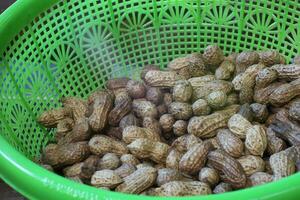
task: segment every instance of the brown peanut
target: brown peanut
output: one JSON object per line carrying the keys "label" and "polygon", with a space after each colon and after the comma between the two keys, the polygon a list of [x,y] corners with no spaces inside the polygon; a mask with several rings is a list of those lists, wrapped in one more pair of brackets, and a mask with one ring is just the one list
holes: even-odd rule
{"label": "brown peanut", "polygon": [[242,73],[250,66],[258,63],[259,61],[259,54],[257,52],[253,51],[245,51],[241,53],[236,57],[236,72],[237,74]]}
{"label": "brown peanut", "polygon": [[148,88],[146,95],[146,99],[156,105],[159,105],[163,100],[163,94],[160,88],[155,87],[152,87]]}
{"label": "brown peanut", "polygon": [[160,136],[157,132],[153,132],[153,131],[147,128],[143,128],[135,126],[129,126],[124,129],[122,134],[123,138],[123,141],[127,144],[128,144],[139,138],[144,138],[150,140],[156,141],[160,141]]}
{"label": "brown peanut", "polygon": [[135,166],[139,164],[140,164],[140,162],[134,155],[130,154],[123,154],[120,158],[121,161],[124,165],[124,163],[131,164]]}
{"label": "brown peanut", "polygon": [[165,114],[161,116],[159,120],[159,123],[163,131],[164,132],[166,133],[172,131],[173,127],[174,122],[175,124],[175,120],[174,117],[170,114]]}
{"label": "brown peanut", "polygon": [[152,131],[153,132],[158,133],[156,134],[161,135],[162,130],[160,129],[162,129],[160,124],[159,121],[153,118],[149,117],[145,117],[143,120],[143,127],[148,129]]}
{"label": "brown peanut", "polygon": [[153,118],[157,118],[158,114],[158,112],[154,104],[149,101],[142,100],[136,99],[135,99],[132,104],[132,107],[133,111],[137,117],[142,118],[149,117]]}
{"label": "brown peanut", "polygon": [[81,173],[80,176],[86,179],[92,178],[90,177],[94,174],[95,170],[96,172],[97,164],[99,160],[98,156],[92,155],[88,157],[83,163],[83,165],[81,169]]}
{"label": "brown peanut", "polygon": [[175,149],[171,149],[166,159],[166,167],[169,168],[177,170],[179,170],[179,163],[181,158],[183,154],[184,153],[182,153]]}
{"label": "brown peanut", "polygon": [[275,134],[275,133],[271,128],[267,128],[266,135],[267,133],[267,151],[269,155],[271,155],[279,152],[285,149],[286,148],[286,144],[282,139],[277,137]]}
{"label": "brown peanut", "polygon": [[211,93],[207,96],[207,102],[210,107],[214,109],[219,109],[225,106],[227,102],[227,96],[225,92],[221,91],[215,91]]}
{"label": "brown peanut", "polygon": [[116,174],[113,170],[105,169],[103,170],[97,171],[92,175],[91,180],[91,185],[98,187],[103,187],[114,188],[118,185],[122,183],[123,181],[120,176]]}
{"label": "brown peanut", "polygon": [[206,183],[212,187],[216,185],[216,183],[217,185],[220,179],[218,172],[214,169],[212,168],[204,167],[204,169],[203,167],[199,173],[199,176],[198,177],[200,181]]}
{"label": "brown peanut", "polygon": [[234,114],[233,117],[232,115],[228,121],[228,127],[232,133],[233,133],[240,138],[243,139],[246,137],[246,133],[247,129],[251,127],[252,126],[250,122],[241,115],[239,114]]}
{"label": "brown peanut", "polygon": [[130,97],[134,99],[137,99],[145,97],[146,93],[146,89],[143,83],[139,81],[133,80],[129,80],[126,86],[126,89]]}
{"label": "brown peanut", "polygon": [[265,68],[261,70],[257,73],[256,80],[255,89],[265,88],[266,87],[278,78],[278,74],[276,70],[271,68]]}
{"label": "brown peanut", "polygon": [[226,129],[222,129],[218,131],[217,136],[218,142],[221,148],[231,156],[236,158],[240,157],[243,153],[244,149],[244,144],[241,139],[233,134],[230,130]]}
{"label": "brown peanut", "polygon": [[213,191],[214,194],[218,194],[227,192],[232,191],[232,188],[230,184],[223,182],[222,182],[216,186]]}
{"label": "brown peanut", "polygon": [[173,71],[148,71],[145,76],[145,80],[146,84],[152,87],[172,87],[174,86],[176,81],[181,79],[184,77],[182,77],[175,72]]}
{"label": "brown peanut", "polygon": [[120,164],[120,161],[117,155],[113,153],[109,153],[105,154],[98,162],[97,167],[98,170],[106,169],[110,169],[112,170],[118,168]]}
{"label": "brown peanut", "polygon": [[215,73],[215,75],[216,79],[223,80],[229,80],[234,72],[235,70],[235,64],[232,62],[226,59],[225,59],[216,70]]}
{"label": "brown peanut", "polygon": [[295,171],[295,162],[288,156],[286,152],[282,151],[281,151],[270,156],[270,165],[272,169],[274,176],[274,180],[278,180],[285,177],[290,175],[294,173]]}
{"label": "brown peanut", "polygon": [[264,172],[256,172],[253,174],[248,178],[251,186],[255,186],[265,184],[273,181],[273,179],[272,175],[269,174]]}
{"label": "brown peanut", "polygon": [[253,113],[249,104],[247,103],[243,104],[240,108],[240,109],[237,114],[241,115],[243,117],[250,122],[254,121],[253,120]]}
{"label": "brown peanut", "polygon": [[176,170],[168,168],[161,168],[163,169],[159,169],[157,174],[156,183],[157,186],[161,186],[166,183],[168,182],[180,180],[182,177],[180,173]]}
{"label": "brown peanut", "polygon": [[263,172],[265,168],[265,164],[263,159],[261,157],[257,156],[249,155],[245,155],[247,156],[243,156],[236,160],[238,160],[238,161],[241,165],[246,175],[249,176],[257,172]]}
{"label": "brown peanut", "polygon": [[269,51],[265,51],[259,52],[259,58],[261,59],[258,61],[268,67],[272,66],[276,64],[280,64],[281,58],[281,56],[279,52],[274,50],[267,50]]}
{"label": "brown peanut", "polygon": [[201,76],[188,79],[188,80],[193,88],[199,87],[204,85],[207,82],[209,82],[217,79],[215,77],[214,75],[203,75],[205,76]]}
{"label": "brown peanut", "polygon": [[291,118],[300,122],[300,99],[295,101],[290,105],[289,111],[289,115]]}
{"label": "brown peanut", "polygon": [[186,134],[187,132],[187,127],[188,123],[186,121],[182,120],[178,120],[173,124],[172,128],[173,126],[173,133],[177,136],[181,136]]}
{"label": "brown peanut", "polygon": [[75,163],[75,164],[70,166],[63,169],[63,173],[65,177],[73,177],[77,176],[80,177],[82,170],[83,162],[78,162],[80,163]]}
{"label": "brown peanut", "polygon": [[177,138],[177,139],[173,141],[172,146],[174,148],[180,152],[185,152],[189,149],[196,144],[201,143],[202,143],[202,140],[194,135],[190,134],[187,134],[182,136]]}
{"label": "brown peanut", "polygon": [[123,163],[121,166],[114,170],[114,172],[122,178],[124,178],[128,176],[133,173],[136,169],[134,165],[126,163]]}
{"label": "brown peanut", "polygon": [[206,115],[210,114],[211,113],[211,109],[207,101],[203,99],[199,99],[193,103],[192,106],[193,114],[197,116]]}
{"label": "brown peanut", "polygon": [[180,81],[176,81],[175,86],[173,88],[173,97],[174,101],[181,102],[189,102],[190,98],[191,98],[193,93],[193,89],[190,83],[186,80],[178,80]]}
{"label": "brown peanut", "polygon": [[129,114],[125,116],[120,120],[119,126],[120,126],[122,130],[128,126],[139,126],[140,124],[139,120],[132,114]]}
{"label": "brown peanut", "polygon": [[168,109],[169,113],[173,115],[175,119],[180,120],[188,120],[192,115],[193,114],[192,107],[191,105],[187,103],[177,102],[173,102],[169,105]]}
{"label": "brown peanut", "polygon": [[63,119],[57,123],[57,128],[55,136],[55,141],[57,142],[72,130],[74,126],[74,120],[68,117]]}
{"label": "brown peanut", "polygon": [[276,70],[278,74],[278,78],[283,79],[289,80],[298,79],[300,76],[300,64],[292,64],[286,65],[278,64],[280,65],[276,65],[272,66],[272,69]]}
{"label": "brown peanut", "polygon": [[254,103],[250,105],[252,113],[253,113],[254,120],[261,123],[264,123],[267,119],[269,115],[269,113],[266,105],[257,103]]}
{"label": "brown peanut", "polygon": [[88,114],[88,107],[87,102],[79,98],[73,97],[65,97],[61,99],[63,106],[64,107],[71,110],[71,115],[75,122],[76,122],[82,118],[85,118]]}
{"label": "brown peanut", "polygon": [[271,84],[265,88],[260,89],[256,89],[254,92],[254,96],[253,97],[254,101],[261,104],[265,104],[269,103],[269,97],[276,89],[284,84],[285,83],[279,82],[275,82]]}
{"label": "brown peanut", "polygon": [[213,80],[215,81],[206,82],[201,86],[193,88],[193,95],[192,97],[193,101],[200,99],[205,99],[209,93],[216,91],[222,91],[226,93],[227,94],[231,92],[233,88],[233,84],[231,82],[222,80]]}
{"label": "brown peanut", "polygon": [[247,129],[246,133],[245,146],[249,152],[253,155],[255,155],[262,156],[267,146],[267,139],[265,130],[262,126],[258,125],[255,125]]}
{"label": "brown peanut", "polygon": [[37,121],[44,126],[48,128],[51,128],[56,127],[56,126],[59,122],[65,118],[66,118],[71,115],[71,110],[68,108],[57,108],[59,109],[54,109],[47,111],[43,112],[38,118]]}
{"label": "brown peanut", "polygon": [[124,181],[123,183],[119,185],[116,189],[117,192],[123,192],[133,194],[138,194],[150,187],[154,184],[157,176],[157,171],[155,168],[149,167],[144,167],[139,169],[138,169],[134,172],[128,176],[123,179]]}
{"label": "brown peanut", "polygon": [[142,70],[140,75],[141,79],[145,81],[145,76],[148,71],[160,71],[160,70],[159,66],[150,64],[151,65],[145,65]]}
{"label": "brown peanut", "polygon": [[224,59],[223,51],[216,45],[209,45],[204,49],[203,58],[205,65],[210,69],[214,71],[222,62]]}
{"label": "brown peanut", "polygon": [[121,78],[116,78],[108,80],[106,83],[106,87],[111,90],[116,90],[122,88],[126,88],[126,86],[128,82],[130,79],[126,77],[119,77]]}
{"label": "brown peanut", "polygon": [[224,182],[229,183],[235,188],[243,188],[246,184],[246,177],[245,172],[244,172],[242,167],[238,161],[233,158],[223,151],[221,150],[214,150],[216,151],[211,151],[208,155],[208,160],[209,166],[211,166],[218,171],[220,171],[222,174],[221,178]]}
{"label": "brown peanut", "polygon": [[118,155],[126,154],[128,151],[128,150],[126,146],[123,142],[118,141],[112,138],[102,135],[94,135],[90,140],[88,144],[91,152],[96,155],[102,155],[106,153],[115,153]]}

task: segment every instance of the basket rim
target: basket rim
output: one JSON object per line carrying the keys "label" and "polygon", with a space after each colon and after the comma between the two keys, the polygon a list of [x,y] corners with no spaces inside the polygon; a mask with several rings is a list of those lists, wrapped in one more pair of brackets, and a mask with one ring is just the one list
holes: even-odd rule
{"label": "basket rim", "polygon": [[[158,199],[163,200],[168,197],[150,197],[124,194],[102,190],[88,186],[79,184],[62,177],[46,170],[28,159],[9,144],[0,133],[0,177],[11,186],[29,199],[71,199],[75,198],[80,199],[131,199],[135,200],[150,199]],[[48,8],[60,0],[18,0],[0,15],[0,54],[4,51],[6,46],[20,31],[40,13]],[[208,200],[217,199],[221,200],[237,198],[238,199],[256,199],[267,198],[282,199],[285,195],[294,194],[300,194],[300,172],[291,176],[275,182],[255,187],[217,195],[210,195],[201,197],[197,196],[189,197],[174,197],[170,199],[191,200],[199,200],[199,198]],[[297,199],[297,195],[292,197]]]}

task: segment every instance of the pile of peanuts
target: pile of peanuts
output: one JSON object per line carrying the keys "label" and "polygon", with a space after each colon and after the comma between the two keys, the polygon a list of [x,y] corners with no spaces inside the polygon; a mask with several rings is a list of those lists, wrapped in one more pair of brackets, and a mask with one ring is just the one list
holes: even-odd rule
{"label": "pile of peanuts", "polygon": [[217,45],[210,45],[201,53],[195,53],[175,59],[168,63],[166,70],[162,70],[156,65],[145,65],[141,72],[141,80],[134,80],[124,77],[108,80],[105,89],[100,89],[92,93],[86,100],[75,97],[65,97],[61,99],[62,107],[46,111],[39,116],[38,122],[48,128],[57,128],[54,140],[43,149],[40,164],[44,167],[75,181],[102,189],[134,194],[157,196],[178,196],[201,195],[225,192],[272,182],[293,174],[300,170],[300,56],[295,57],[292,64],[286,64],[285,58],[275,50],[257,51],[245,51],[224,56],[223,52]]}

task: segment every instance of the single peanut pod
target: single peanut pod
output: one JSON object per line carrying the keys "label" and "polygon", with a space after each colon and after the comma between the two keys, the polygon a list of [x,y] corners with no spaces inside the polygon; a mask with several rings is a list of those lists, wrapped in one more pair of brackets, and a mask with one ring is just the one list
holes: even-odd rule
{"label": "single peanut pod", "polygon": [[239,97],[237,93],[232,93],[227,95],[227,99],[226,106],[230,106],[235,104],[239,104]]}
{"label": "single peanut pod", "polygon": [[89,124],[92,130],[96,132],[98,132],[102,130],[105,126],[107,122],[108,115],[113,106],[113,95],[107,91],[100,91],[96,92],[89,97],[89,102],[93,102],[92,107],[93,105],[93,111],[89,118]]}
{"label": "single peanut pod", "polygon": [[120,121],[119,125],[122,130],[126,127],[129,126],[139,126],[140,124],[139,120],[132,114],[131,113],[123,117]]}
{"label": "single peanut pod", "polygon": [[91,180],[91,185],[98,187],[107,187],[112,189],[114,188],[123,182],[122,178],[118,175],[112,170],[106,169],[98,171],[97,171],[92,175]]}
{"label": "single peanut pod", "polygon": [[237,158],[241,156],[243,154],[244,150],[244,144],[241,139],[233,134],[230,130],[226,129],[222,129],[218,131],[217,136],[218,142],[221,148],[231,156]]}
{"label": "single peanut pod", "polygon": [[278,65],[276,65],[272,66],[272,69],[276,70],[278,74],[278,78],[280,79],[284,79],[289,80],[298,79],[300,76],[300,64],[290,64],[286,65],[280,64]]}
{"label": "single peanut pod", "polygon": [[122,192],[132,194],[138,194],[150,187],[154,184],[157,176],[157,171],[155,168],[149,167],[145,167],[143,168],[137,169],[137,170],[128,176],[123,179],[125,181],[120,185],[116,188],[117,193],[118,192]]}
{"label": "single peanut pod", "polygon": [[145,81],[145,76],[148,71],[160,71],[160,67],[156,65],[150,64],[149,65],[145,65],[141,71],[140,75],[141,79]]}
{"label": "single peanut pod", "polygon": [[115,153],[107,153],[98,161],[97,165],[97,169],[100,170],[105,169],[109,169],[113,170],[119,167],[120,163],[120,159],[118,157]]}
{"label": "single peanut pod", "polygon": [[202,182],[206,183],[212,187],[219,183],[220,178],[218,173],[215,169],[207,167],[203,167],[205,168],[202,168],[200,172],[199,171],[198,179]]}
{"label": "single peanut pod", "polygon": [[81,161],[88,157],[90,151],[86,142],[78,142],[74,143],[70,143],[65,145],[59,146],[61,145],[50,144],[46,146],[42,155],[42,159],[45,164],[48,164],[54,167],[54,168],[73,164]]}
{"label": "single peanut pod", "polygon": [[177,73],[178,75],[182,76],[183,79],[187,79],[191,77],[189,67],[189,59],[186,57],[179,57],[174,59],[170,62],[169,62],[167,66],[169,71],[173,71]]}
{"label": "single peanut pod", "polygon": [[209,186],[205,183],[197,181],[186,182],[180,181],[173,181],[166,183],[160,187],[155,189],[155,194],[158,196],[185,196],[200,195],[204,195],[211,194],[211,190]]}
{"label": "single peanut pod", "polygon": [[242,73],[250,66],[258,63],[259,61],[259,54],[257,52],[253,51],[245,51],[241,53],[236,57],[236,74]]}
{"label": "single peanut pod", "polygon": [[171,93],[165,93],[164,96],[163,101],[166,106],[168,106],[173,102],[173,98]]}
{"label": "single peanut pod", "polygon": [[164,143],[151,140],[143,138],[140,138],[135,140],[127,146],[131,153],[137,157],[143,159],[149,158],[149,159],[154,161],[155,162],[160,163],[165,162],[167,156],[169,151],[170,146]]}
{"label": "single peanut pod", "polygon": [[90,140],[88,144],[91,152],[96,155],[102,155],[106,153],[115,153],[118,155],[120,155],[128,153],[128,150],[126,146],[123,142],[118,141],[112,138],[102,135],[94,135]]}
{"label": "single peanut pod", "polygon": [[264,172],[256,172],[249,177],[248,178],[251,185],[252,186],[256,186],[268,183],[273,181],[273,179],[272,175],[269,174]]}
{"label": "single peanut pod", "polygon": [[138,118],[144,118],[146,117],[157,118],[158,114],[157,110],[155,105],[149,101],[142,100],[136,99],[135,99],[132,104],[132,107],[133,111]]}
{"label": "single peanut pod", "polygon": [[223,51],[216,45],[208,45],[204,50],[203,55],[203,59],[206,66],[212,71],[213,71],[223,62],[224,58]]}
{"label": "single peanut pod", "polygon": [[262,123],[264,123],[267,119],[269,115],[269,113],[266,105],[257,103],[254,103],[250,105],[254,118],[255,121]]}
{"label": "single peanut pod", "polygon": [[163,100],[163,96],[164,96],[160,88],[155,87],[151,87],[147,89],[146,98],[149,101],[156,105],[159,105]]}
{"label": "single peanut pod", "polygon": [[152,87],[172,87],[174,86],[176,81],[181,79],[184,78],[176,73],[177,72],[171,71],[148,71],[145,76],[145,80],[146,84]]}
{"label": "single peanut pod", "polygon": [[235,64],[236,62],[236,58],[238,55],[239,54],[235,52],[231,52],[226,58],[225,56],[225,60],[227,60]]}
{"label": "single peanut pod", "polygon": [[268,67],[272,66],[276,64],[280,64],[281,58],[281,56],[279,52],[275,50],[269,50],[265,51],[259,52],[259,58],[261,59],[258,61]]}
{"label": "single peanut pod", "polygon": [[193,53],[186,56],[186,57],[189,63],[189,66],[188,66],[191,78],[192,77],[197,77],[205,75],[209,73],[205,65],[202,54],[200,53]]}
{"label": "single peanut pod", "polygon": [[143,138],[155,141],[160,141],[160,136],[157,132],[153,132],[152,130],[145,128],[143,128],[135,126],[129,126],[124,129],[122,134],[123,138],[123,141],[127,144],[128,144],[139,138]]}
{"label": "single peanut pod", "polygon": [[114,90],[122,88],[126,88],[126,86],[128,82],[130,79],[126,77],[121,77],[117,78],[111,79],[106,82],[106,87],[111,90]]}
{"label": "single peanut pod", "polygon": [[273,82],[278,78],[278,74],[276,70],[271,68],[263,68],[265,69],[261,69],[257,74],[256,79],[255,89],[259,89],[267,87],[267,86]]}
{"label": "single peanut pod", "polygon": [[284,151],[288,156],[291,160],[297,164],[300,160],[300,146],[299,144],[297,145],[293,145],[293,146],[286,149]]}
{"label": "single peanut pod", "polygon": [[286,143],[280,138],[276,136],[274,131],[270,128],[267,128],[266,135],[267,133],[267,151],[269,155],[271,155],[279,152],[285,149],[286,147]]}
{"label": "single peanut pod", "polygon": [[246,69],[244,73],[243,74],[243,78],[241,81],[241,88],[239,96],[240,98],[240,103],[250,103],[253,101],[254,89],[255,83],[255,79],[258,73],[261,69],[265,68],[265,66],[261,64],[255,64],[257,65],[253,65]]}
{"label": "single peanut pod", "polygon": [[228,121],[228,127],[232,133],[233,133],[240,138],[243,139],[246,137],[246,133],[247,129],[251,127],[252,126],[250,122],[241,115],[239,114],[234,114],[233,117],[232,115]]}
{"label": "single peanut pod", "polygon": [[141,82],[136,80],[129,80],[126,86],[126,89],[130,97],[134,99],[144,98],[146,94],[146,89],[145,85]]}
{"label": "single peanut pod", "polygon": [[228,121],[230,117],[236,113],[240,106],[234,105],[231,106],[221,111],[218,111],[212,114],[206,116],[196,117],[191,118],[188,125],[188,133],[192,134],[198,137],[204,137],[209,136],[209,134],[218,129],[226,126]]}
{"label": "single peanut pod", "polygon": [[179,168],[182,172],[190,174],[195,174],[199,172],[201,168],[205,165],[207,156],[208,153],[211,148],[211,147],[210,143],[200,143],[192,146],[182,157],[179,163]]}
{"label": "single peanut pod", "polygon": [[194,77],[187,80],[190,82],[190,83],[193,89],[194,88],[199,87],[204,85],[207,82],[209,82],[217,79],[215,77],[214,75],[203,75],[205,76]]}
{"label": "single peanut pod", "polygon": [[161,168],[163,169],[159,169],[157,175],[158,173],[156,180],[156,185],[159,186],[163,185],[164,184],[172,181],[176,181],[181,179],[182,178],[180,173],[176,170],[167,168]]}
{"label": "single peanut pod", "polygon": [[286,177],[294,173],[295,171],[295,162],[290,158],[286,152],[282,151],[274,154],[270,156],[270,165],[274,175],[274,180],[278,180],[282,178]]}
{"label": "single peanut pod", "polygon": [[62,120],[66,118],[71,115],[71,110],[68,108],[59,108],[57,109],[52,109],[44,112],[38,117],[37,121],[44,126],[48,128],[52,128],[56,127],[57,124]]}
{"label": "single peanut pod", "polygon": [[169,114],[165,114],[161,116],[159,120],[159,123],[163,131],[164,132],[166,133],[172,131],[173,127],[174,122],[175,124],[175,120],[173,116],[174,115]]}
{"label": "single peanut pod", "polygon": [[232,62],[226,59],[225,59],[216,70],[215,73],[216,80],[217,79],[222,80],[226,80],[230,79],[233,74],[235,70],[235,64]]}
{"label": "single peanut pod", "polygon": [[213,80],[215,81],[206,82],[201,86],[193,88],[193,93],[192,100],[195,101],[199,99],[205,99],[211,92],[218,91],[222,91],[228,94],[233,90],[233,85],[231,82],[222,80]]}
{"label": "single peanut pod", "polygon": [[173,115],[175,119],[180,120],[180,119],[184,120],[188,120],[192,115],[193,114],[192,107],[191,105],[187,103],[177,102],[173,102],[169,105],[168,109],[169,113]]}
{"label": "single peanut pod", "polygon": [[184,153],[182,153],[175,149],[171,149],[166,159],[166,167],[169,168],[177,170],[179,170],[179,163],[181,158],[183,154]]}
{"label": "single peanut pod", "polygon": [[247,129],[246,133],[245,146],[253,156],[254,155],[262,156],[267,146],[267,139],[265,130],[262,126],[258,125],[254,125]]}
{"label": "single peanut pod", "polygon": [[197,116],[207,115],[211,113],[211,109],[207,101],[203,99],[199,99],[193,103],[192,106],[193,114]]}
{"label": "single peanut pod", "polygon": [[58,140],[58,144],[61,145],[82,141],[89,139],[91,135],[91,131],[88,123],[88,119],[86,118],[77,119],[77,120],[72,130],[63,137]]}
{"label": "single peanut pod", "polygon": [[240,109],[237,114],[241,115],[243,117],[250,122],[254,121],[253,120],[253,113],[249,104],[247,103],[243,104],[240,108]]}
{"label": "single peanut pod", "polygon": [[225,92],[221,91],[215,91],[211,93],[207,96],[207,102],[210,107],[214,109],[219,109],[225,106],[227,102],[227,96]]}
{"label": "single peanut pod", "polygon": [[133,155],[131,154],[124,154],[120,157],[120,161],[124,164],[125,163],[131,164],[135,166],[141,162]]}
{"label": "single peanut pod", "polygon": [[228,183],[223,182],[219,183],[214,189],[213,192],[214,194],[218,194],[227,192],[232,191],[232,188],[230,184]]}
{"label": "single peanut pod", "polygon": [[246,175],[242,167],[238,161],[233,158],[223,151],[221,150],[214,150],[216,151],[211,151],[208,155],[208,160],[209,166],[211,166],[218,171],[222,173],[221,179],[222,178],[224,182],[229,183],[230,183],[232,187],[237,188],[241,188],[245,187],[246,183]]}
{"label": "single peanut pod", "polygon": [[61,100],[63,107],[64,107],[71,110],[71,115],[75,122],[81,119],[86,117],[88,113],[88,106],[86,101],[82,99],[75,97],[65,97],[61,99]]}
{"label": "single peanut pod", "polygon": [[116,93],[115,102],[115,106],[110,112],[108,116],[108,123],[113,126],[117,126],[123,117],[128,114],[131,110],[132,101],[127,92],[121,92],[117,94]]}
{"label": "single peanut pod", "polygon": [[242,81],[244,77],[244,73],[239,73],[241,74],[236,75],[232,81],[233,86],[236,91],[240,91],[242,86]]}
{"label": "single peanut pod", "polygon": [[289,111],[289,115],[291,118],[300,122],[300,100],[293,102],[290,106]]}
{"label": "single peanut pod", "polygon": [[254,95],[253,97],[254,101],[261,104],[265,104],[269,103],[269,96],[279,87],[285,84],[281,82],[275,82],[266,87],[261,89],[257,89],[254,91]]}
{"label": "single peanut pod", "polygon": [[300,95],[300,78],[297,79],[289,83],[284,84],[280,86],[271,93],[269,97],[269,100],[272,105],[280,105],[288,102],[295,97],[299,95]]}
{"label": "single peanut pod", "polygon": [[67,135],[73,128],[74,126],[74,120],[68,117],[58,122],[55,136],[55,141],[57,142]]}
{"label": "single peanut pod", "polygon": [[70,166],[63,169],[63,173],[65,177],[73,177],[77,176],[80,177],[82,170],[83,162],[78,162],[80,163],[75,163],[75,164]]}
{"label": "single peanut pod", "polygon": [[173,133],[177,136],[181,136],[186,134],[187,132],[187,127],[188,123],[186,121],[182,120],[178,120],[173,124],[172,129],[173,127]]}
{"label": "single peanut pod", "polygon": [[249,155],[245,155],[247,156],[243,156],[236,160],[238,160],[238,161],[241,165],[246,175],[249,176],[257,172],[263,172],[265,168],[265,164],[263,159],[261,157],[257,156]]}
{"label": "single peanut pod", "polygon": [[184,153],[189,149],[196,144],[201,143],[202,143],[202,140],[194,135],[190,134],[187,134],[182,136],[177,138],[177,139],[173,141],[172,146],[174,148],[180,152],[184,152]]}
{"label": "single peanut pod", "polygon": [[205,142],[209,142],[212,146],[212,148],[213,150],[221,148],[220,144],[219,144],[217,136],[210,138],[205,140]]}
{"label": "single peanut pod", "polygon": [[192,95],[193,91],[193,89],[190,83],[186,80],[178,80],[180,81],[176,81],[175,86],[173,88],[173,97],[174,101],[181,102],[189,102],[190,99]]}
{"label": "single peanut pod", "polygon": [[81,173],[80,175],[81,177],[86,179],[90,179],[92,175],[93,175],[96,170],[97,166],[97,164],[99,160],[98,156],[92,155],[88,157],[83,163],[83,165],[81,169]]}
{"label": "single peanut pod", "polygon": [[136,167],[134,165],[126,163],[123,163],[121,166],[114,170],[114,172],[122,178],[124,178],[128,176],[133,173],[136,169]]}
{"label": "single peanut pod", "polygon": [[162,128],[159,121],[153,118],[149,117],[145,117],[143,120],[143,127],[148,129],[152,131],[153,132],[158,133],[156,134],[161,135],[162,129]]}

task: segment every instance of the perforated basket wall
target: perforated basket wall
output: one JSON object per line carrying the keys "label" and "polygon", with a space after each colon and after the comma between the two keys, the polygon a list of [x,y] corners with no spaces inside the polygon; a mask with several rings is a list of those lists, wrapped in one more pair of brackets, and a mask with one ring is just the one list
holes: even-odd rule
{"label": "perforated basket wall", "polygon": [[298,1],[263,0],[259,1],[192,1],[171,0],[167,1],[153,0],[63,0],[56,3],[38,15],[10,40],[2,51],[0,62],[0,127],[1,133],[12,146],[31,159],[39,156],[41,150],[53,136],[54,131],[43,128],[36,122],[36,118],[43,110],[59,106],[59,98],[63,96],[76,96],[85,97],[95,89],[103,86],[106,80],[113,77],[126,76],[137,78],[141,67],[147,64],[157,64],[163,68],[172,59],[189,53],[202,51],[209,44],[216,43],[227,53],[245,50],[276,49],[286,56],[288,62],[296,54],[300,52],[300,5]]}

